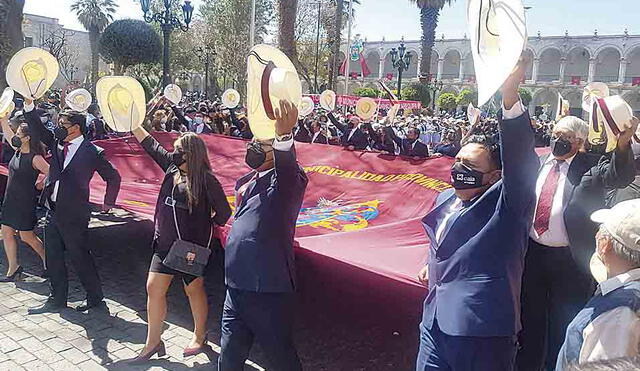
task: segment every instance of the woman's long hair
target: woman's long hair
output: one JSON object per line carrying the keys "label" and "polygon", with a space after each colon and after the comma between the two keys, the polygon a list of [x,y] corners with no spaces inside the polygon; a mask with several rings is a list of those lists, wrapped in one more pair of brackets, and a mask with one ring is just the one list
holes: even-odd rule
{"label": "woman's long hair", "polygon": [[23,135],[29,136],[29,149],[32,154],[44,156],[45,152],[43,146],[39,140],[33,136],[29,128],[27,123],[21,123],[18,127],[18,131],[22,132]]}
{"label": "woman's long hair", "polygon": [[211,173],[211,168],[208,155],[208,152],[203,140],[196,133],[184,133],[174,142],[174,147],[181,149],[185,154],[187,169],[186,178],[187,176],[187,194],[190,211],[192,211],[194,206],[200,201],[201,197],[205,197],[206,191],[206,175]]}

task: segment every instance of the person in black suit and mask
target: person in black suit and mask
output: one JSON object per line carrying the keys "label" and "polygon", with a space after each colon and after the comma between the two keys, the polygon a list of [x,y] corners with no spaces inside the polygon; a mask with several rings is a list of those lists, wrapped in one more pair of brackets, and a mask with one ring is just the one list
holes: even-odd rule
{"label": "person in black suit and mask", "polygon": [[100,279],[87,241],[90,212],[89,196],[91,180],[96,170],[107,184],[105,197],[102,209],[107,212],[115,204],[121,181],[119,173],[104,156],[103,150],[84,138],[83,133],[86,123],[85,115],[76,111],[65,111],[59,115],[58,124],[53,133],[46,129],[36,113],[32,102],[27,100],[25,104],[25,118],[32,134],[48,147],[52,154],[49,173],[42,196],[49,210],[50,219],[45,229],[45,254],[52,292],[43,306],[29,309],[28,314],[55,312],[67,307],[68,287],[67,269],[65,263],[65,253],[69,256],[72,264],[87,294],[87,302],[75,308],[79,311],[98,309],[107,310],[103,297]]}
{"label": "person in black suit and mask", "polygon": [[369,143],[367,134],[363,130],[359,128],[360,118],[353,114],[348,120],[348,124],[346,125],[339,122],[332,113],[328,113],[328,117],[335,126],[342,132],[341,141],[342,146],[347,148],[349,150],[364,150],[368,147]]}
{"label": "person in black suit and mask", "polygon": [[627,129],[619,135],[617,148],[609,157],[583,152],[589,130],[587,124],[577,117],[566,116],[554,126],[551,139],[552,154],[541,156],[536,188],[536,203],[526,256],[522,287],[522,331],[519,336],[520,348],[517,357],[518,371],[554,370],[557,356],[564,339],[567,326],[592,295],[595,288],[589,269],[589,261],[595,249],[595,237],[598,226],[589,219],[592,212],[605,208],[606,189],[625,187],[634,180],[635,168],[630,142],[639,122],[635,117]]}
{"label": "person in black suit and mask", "polygon": [[400,147],[400,155],[403,156],[418,158],[425,158],[429,157],[429,151],[427,145],[419,141],[420,131],[414,127],[409,128],[407,132],[406,138],[399,138],[391,127],[387,127],[386,129],[387,135]]}
{"label": "person in black suit and mask", "polygon": [[239,179],[236,185],[236,211],[225,249],[225,274],[227,289],[222,318],[221,350],[217,368],[222,371],[242,370],[254,340],[258,340],[271,362],[272,370],[301,370],[301,365],[294,346],[292,333],[294,311],[295,271],[293,244],[296,222],[302,203],[308,179],[304,171],[297,163],[293,144],[292,131],[298,116],[296,107],[288,102],[281,101],[279,110],[274,109],[276,138],[272,141],[254,141],[249,144],[245,160],[254,171]]}
{"label": "person in black suit and mask", "polygon": [[317,120],[316,120],[312,122],[310,126],[311,130],[311,143],[324,144],[328,144],[328,140],[327,136],[323,133],[323,131],[321,123]]}

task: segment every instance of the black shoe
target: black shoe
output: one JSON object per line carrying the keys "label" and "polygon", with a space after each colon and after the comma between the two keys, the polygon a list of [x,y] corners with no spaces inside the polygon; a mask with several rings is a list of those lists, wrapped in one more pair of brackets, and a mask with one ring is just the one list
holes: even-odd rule
{"label": "black shoe", "polygon": [[56,313],[60,312],[63,308],[64,309],[68,308],[66,304],[59,304],[51,300],[47,300],[43,305],[38,307],[28,308],[27,314],[31,315],[33,314]]}
{"label": "black shoe", "polygon": [[14,272],[14,273],[9,276],[6,276],[0,279],[0,282],[15,282],[20,280],[23,274],[23,269],[20,265]]}
{"label": "black shoe", "polygon": [[94,312],[105,312],[105,310],[108,314],[109,309],[104,301],[99,301],[99,302],[92,304],[88,304],[90,303],[86,302],[76,307],[76,310],[80,312],[87,312],[85,311]]}

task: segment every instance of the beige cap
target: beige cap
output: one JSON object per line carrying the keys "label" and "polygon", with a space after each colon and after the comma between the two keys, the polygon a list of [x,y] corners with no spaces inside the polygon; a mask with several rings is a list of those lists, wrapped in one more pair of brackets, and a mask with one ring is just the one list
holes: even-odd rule
{"label": "beige cap", "polygon": [[610,209],[602,209],[595,212],[590,216],[594,222],[602,224],[611,235],[615,239],[629,249],[640,251],[640,199],[634,199],[619,203]]}

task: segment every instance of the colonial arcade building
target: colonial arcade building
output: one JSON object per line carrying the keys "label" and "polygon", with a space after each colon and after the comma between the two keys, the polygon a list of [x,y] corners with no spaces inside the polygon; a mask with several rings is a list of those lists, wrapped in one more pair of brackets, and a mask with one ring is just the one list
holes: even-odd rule
{"label": "colonial arcade building", "polygon": [[[621,95],[633,108],[636,114],[640,114],[640,35],[629,35],[627,31],[620,35],[599,35],[596,30],[593,35],[571,36],[567,33],[561,36],[538,36],[529,37],[526,52],[534,61],[527,72],[524,87],[530,90],[533,97],[529,107],[530,111],[540,114],[543,110],[553,117],[559,92],[570,102],[572,114],[582,116],[581,99],[583,87],[589,82],[600,81],[608,84],[612,95]],[[445,39],[443,34],[436,42],[432,53],[430,70],[433,77],[444,82],[442,92],[458,93],[465,88],[472,88],[475,83],[475,74],[469,39],[465,38],[459,39]],[[396,84],[398,73],[393,67],[390,50],[400,45],[400,41],[365,41],[363,55],[371,74],[363,79],[361,63],[357,61],[350,61],[350,75],[349,92],[358,87],[370,86],[378,79],[391,80],[390,84]],[[403,73],[403,82],[418,81],[420,60],[420,40],[413,40],[404,42],[407,49],[413,56],[409,70]],[[344,93],[344,84],[338,84],[338,93]],[[344,53],[340,57],[344,61]]]}

